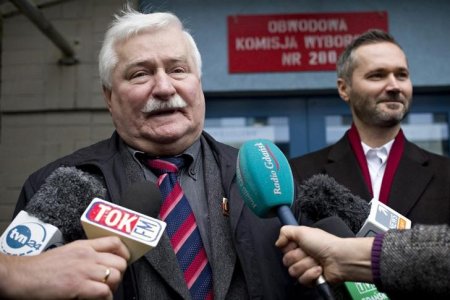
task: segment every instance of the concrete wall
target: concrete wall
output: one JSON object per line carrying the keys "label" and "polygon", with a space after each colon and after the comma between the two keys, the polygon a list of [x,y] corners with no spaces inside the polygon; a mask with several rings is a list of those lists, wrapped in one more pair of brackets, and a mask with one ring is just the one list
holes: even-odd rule
{"label": "concrete wall", "polygon": [[2,80],[0,106],[1,110],[0,155],[0,232],[3,232],[9,222],[22,185],[28,175],[46,163],[82,147],[110,136],[113,128],[110,116],[105,107],[98,75],[97,55],[105,30],[112,19],[112,15],[122,7],[124,0],[78,0],[68,1],[42,9],[42,13],[67,40],[73,44],[80,63],[74,66],[62,66],[57,63],[62,53],[24,16],[18,15],[3,19]]}

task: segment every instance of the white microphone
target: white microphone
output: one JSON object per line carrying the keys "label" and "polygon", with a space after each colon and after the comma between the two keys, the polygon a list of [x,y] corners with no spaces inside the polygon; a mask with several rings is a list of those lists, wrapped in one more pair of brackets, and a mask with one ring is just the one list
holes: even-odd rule
{"label": "white microphone", "polygon": [[[141,213],[95,197],[81,216],[81,223],[88,238],[95,238],[107,236],[118,236],[127,247],[130,252],[130,260],[127,262],[130,264],[155,247],[156,247],[160,240],[166,227],[166,223],[155,218],[145,215]],[[130,190],[125,194],[126,200],[121,201],[137,203],[136,210],[148,212],[152,215],[157,216],[161,202],[161,195],[158,187],[153,182],[143,182],[131,186]]]}
{"label": "white microphone", "polygon": [[370,202],[370,212],[368,217],[365,221],[361,228],[356,235],[358,237],[369,237],[374,236],[379,233],[383,233],[391,229],[411,229],[411,221],[404,216],[383,203],[373,198]]}
{"label": "white microphone", "polygon": [[8,255],[36,255],[46,250],[51,247],[56,247],[64,244],[64,239],[60,230],[56,227],[50,224],[45,223],[33,216],[22,210],[17,215],[1,236],[0,249],[1,252]]}

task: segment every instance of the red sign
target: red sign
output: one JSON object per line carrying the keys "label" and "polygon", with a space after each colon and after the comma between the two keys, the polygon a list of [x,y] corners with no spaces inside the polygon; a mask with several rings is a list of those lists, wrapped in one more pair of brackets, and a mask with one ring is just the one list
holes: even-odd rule
{"label": "red sign", "polygon": [[293,14],[283,15],[242,15],[228,16],[228,35],[229,73],[252,72],[289,71],[324,71],[335,70],[338,57],[345,47],[358,35],[370,29],[376,28],[388,31],[387,12],[326,13]]}

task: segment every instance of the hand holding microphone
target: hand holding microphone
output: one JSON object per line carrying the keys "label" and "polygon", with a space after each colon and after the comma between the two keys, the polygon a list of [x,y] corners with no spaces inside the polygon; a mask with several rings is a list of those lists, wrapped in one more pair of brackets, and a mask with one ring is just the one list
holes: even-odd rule
{"label": "hand holding microphone", "polygon": [[[323,232],[320,230],[303,226],[282,226],[279,237],[275,245],[280,248],[283,253],[283,264],[289,268],[289,272],[291,276],[297,278],[300,283],[307,286],[313,286],[318,277],[323,273],[330,282],[336,283],[336,269],[338,270],[334,264],[327,261],[330,258],[325,254],[330,249],[322,249],[327,247],[319,243],[323,243],[319,236],[307,235]],[[341,218],[336,216],[332,216],[323,219],[313,224],[313,227],[321,229],[326,232],[331,233],[334,238],[341,237],[354,237],[354,234]],[[324,253],[324,260],[320,257]]]}
{"label": "hand holding microphone", "polygon": [[133,211],[127,208],[102,200],[106,193],[104,186],[100,179],[93,175],[73,167],[60,167],[51,174],[29,202],[24,211],[20,212],[2,235],[0,241],[0,252],[9,255],[37,255],[50,248],[60,246],[68,242],[85,238],[95,238],[107,236],[119,236],[129,249],[131,253],[130,263],[136,260],[153,247],[157,245],[165,227],[165,223],[143,214],[138,210],[156,217],[161,203],[161,196],[159,190],[155,184],[150,182],[133,183],[123,196],[122,202],[139,212]]}
{"label": "hand holding microphone", "polygon": [[[391,229],[405,229],[410,227],[412,222],[386,205],[376,200],[369,202],[351,193],[349,189],[337,183],[335,179],[324,174],[317,174],[302,183],[298,190],[298,197],[294,204],[294,210],[302,224],[309,224],[332,217],[337,217],[353,233],[349,237],[356,235],[362,237],[370,237]],[[356,255],[350,250],[359,249],[358,254],[370,253],[370,248],[374,239],[364,240],[347,239],[348,243],[340,249],[335,247],[336,240],[327,236],[323,236],[324,240],[303,240],[300,246],[304,251],[304,257],[289,250],[295,246],[286,246],[282,243],[288,266],[295,265],[294,258],[305,261],[308,252],[310,261],[316,261],[316,265],[325,263],[317,251],[321,251],[342,261],[333,262],[328,258],[330,265],[324,265],[327,279],[340,282],[342,278],[353,278],[360,281],[371,282],[370,272],[370,260],[367,264],[367,258]],[[365,283],[349,281],[345,283],[347,293],[353,299],[359,299],[370,296],[379,299],[388,298],[383,294],[379,293],[375,286]],[[312,272],[305,269],[294,271],[295,267],[291,267],[290,271],[300,277],[299,281],[306,282],[313,279]],[[350,272],[350,276],[335,276],[327,270],[327,266],[332,270],[336,267],[342,273]],[[343,237],[333,229],[337,226],[332,226],[324,231]],[[327,252],[321,248],[313,249],[314,245],[335,249],[333,252]],[[359,260],[360,262],[349,267],[346,263]],[[347,246],[354,247],[347,250]],[[314,267],[314,262],[309,265]],[[295,245],[296,241],[290,241]]]}
{"label": "hand holding microphone", "polygon": [[[290,275],[297,278],[299,282],[310,287],[315,281],[322,272],[330,283],[340,283],[346,281],[359,281],[372,282],[371,257],[370,255],[373,242],[373,238],[343,239],[320,229],[303,226],[284,226],[281,229],[279,238],[275,244],[284,251],[283,263],[289,268]],[[287,247],[291,241],[300,247],[295,249]]]}
{"label": "hand holding microphone", "polygon": [[117,287],[127,266],[127,261],[130,256],[128,249],[117,237],[107,237],[91,240],[79,240],[34,256],[7,256],[0,253],[0,298],[17,299],[26,299],[30,298],[37,299],[112,299],[112,293]]}
{"label": "hand holding microphone", "polygon": [[[8,273],[8,280],[0,280],[0,295],[15,298],[24,296],[39,299],[58,299],[79,297],[110,299],[113,291],[120,281],[127,264],[137,259],[157,244],[166,223],[141,214],[143,212],[156,217],[161,202],[159,190],[154,183],[146,182],[132,185],[123,196],[122,203],[139,212],[134,211],[100,199],[104,198],[106,191],[100,179],[93,175],[82,171],[74,167],[60,167],[54,171],[31,199],[27,206],[13,221],[0,238],[1,265],[0,275]],[[85,235],[80,221],[83,211],[88,211],[85,227],[89,227]],[[33,275],[25,286],[21,279]],[[92,239],[82,241],[87,236]],[[99,217],[90,220],[93,215]]]}

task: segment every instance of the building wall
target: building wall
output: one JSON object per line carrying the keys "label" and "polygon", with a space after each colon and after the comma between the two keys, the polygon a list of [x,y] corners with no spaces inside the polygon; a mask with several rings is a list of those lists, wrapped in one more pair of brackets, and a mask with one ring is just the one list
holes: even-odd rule
{"label": "building wall", "polygon": [[334,72],[289,72],[246,74],[228,74],[227,33],[227,16],[238,15],[280,14],[334,12],[367,12],[386,11],[388,15],[388,24],[389,32],[393,34],[405,50],[409,60],[413,83],[415,87],[450,86],[450,65],[446,62],[450,60],[450,39],[448,33],[450,26],[450,1],[442,0],[427,1],[419,0],[400,1],[378,0],[341,1],[325,0],[263,0],[253,1],[231,0],[226,1],[210,0],[169,0],[140,0],[141,6],[147,10],[166,11],[171,11],[177,14],[191,30],[197,41],[204,60],[203,75],[203,85],[207,91],[288,91],[335,88],[336,77]]}
{"label": "building wall", "polygon": [[0,152],[0,232],[4,231],[11,218],[22,184],[31,173],[50,161],[83,147],[110,136],[113,130],[111,119],[105,107],[98,75],[97,56],[104,32],[115,13],[122,7],[124,0],[74,0],[41,9],[42,13],[67,40],[73,45],[80,63],[73,66],[62,66],[57,63],[61,56],[61,51],[24,16],[17,15],[3,19],[2,79],[0,107],[1,111]]}

